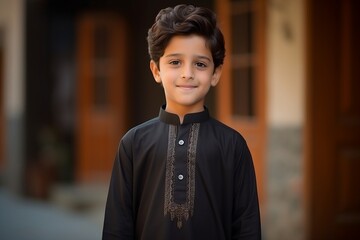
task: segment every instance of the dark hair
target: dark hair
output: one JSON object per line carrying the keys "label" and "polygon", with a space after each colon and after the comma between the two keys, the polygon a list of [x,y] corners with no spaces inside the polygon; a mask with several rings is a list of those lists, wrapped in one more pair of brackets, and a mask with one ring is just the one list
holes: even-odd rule
{"label": "dark hair", "polygon": [[161,10],[156,17],[155,22],[148,31],[147,41],[150,58],[159,66],[159,60],[161,56],[163,56],[165,49],[173,36],[180,35],[187,35],[196,34],[205,38],[207,45],[211,51],[215,67],[215,68],[222,64],[225,56],[224,40],[223,35],[218,26],[215,13],[207,8],[199,7],[195,7],[192,5],[185,5],[178,5],[173,8],[166,8]]}

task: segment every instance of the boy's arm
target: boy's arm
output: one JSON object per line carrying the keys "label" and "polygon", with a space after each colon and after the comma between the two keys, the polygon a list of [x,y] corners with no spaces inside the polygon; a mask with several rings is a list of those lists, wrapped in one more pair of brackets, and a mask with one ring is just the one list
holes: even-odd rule
{"label": "boy's arm", "polygon": [[132,161],[125,149],[124,142],[121,141],[115,160],[112,173],[106,205],[102,239],[105,240],[119,239],[124,240],[134,240],[134,224],[132,202]]}
{"label": "boy's arm", "polygon": [[234,183],[234,192],[235,196],[234,201],[233,217],[232,236],[232,240],[239,239],[245,239],[249,240],[252,239],[256,240],[261,239],[261,231],[260,216],[258,200],[255,172],[252,159],[251,154],[246,144],[242,146],[242,151],[240,159],[238,159],[239,163],[235,170]]}

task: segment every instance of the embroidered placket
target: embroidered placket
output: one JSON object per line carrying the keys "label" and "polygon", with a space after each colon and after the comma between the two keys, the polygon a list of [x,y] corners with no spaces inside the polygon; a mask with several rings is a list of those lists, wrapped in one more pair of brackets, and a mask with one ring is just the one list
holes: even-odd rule
{"label": "embroidered placket", "polygon": [[189,142],[187,152],[187,175],[186,198],[186,202],[179,204],[174,201],[174,185],[176,181],[175,170],[175,149],[177,133],[177,125],[169,125],[169,133],[167,155],[166,169],[165,186],[164,214],[166,216],[168,213],[172,222],[175,218],[179,229],[183,227],[183,221],[187,221],[193,214],[194,209],[195,187],[195,171],[196,153],[198,137],[200,125],[199,123],[195,123],[191,125],[189,136]]}

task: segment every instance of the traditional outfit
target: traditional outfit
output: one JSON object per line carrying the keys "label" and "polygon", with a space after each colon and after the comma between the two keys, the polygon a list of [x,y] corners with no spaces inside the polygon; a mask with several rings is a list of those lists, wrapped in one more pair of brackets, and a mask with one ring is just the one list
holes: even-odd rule
{"label": "traditional outfit", "polygon": [[202,112],[185,115],[182,125],[177,115],[166,112],[162,106],[158,117],[144,123],[132,129],[124,136],[119,145],[113,169],[106,207],[103,234],[103,240],[115,239],[164,240],[185,240],[260,239],[261,232],[258,201],[255,175],[251,155],[244,139],[238,132],[210,117],[207,108]]}

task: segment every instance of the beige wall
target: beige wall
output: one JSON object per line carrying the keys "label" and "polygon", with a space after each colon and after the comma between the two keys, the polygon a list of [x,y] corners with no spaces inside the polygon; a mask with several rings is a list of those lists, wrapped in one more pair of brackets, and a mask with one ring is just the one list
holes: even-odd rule
{"label": "beige wall", "polygon": [[292,239],[297,240],[304,239],[305,230],[304,223],[304,211],[302,189],[304,176],[302,171],[303,161],[303,127],[305,123],[305,60],[304,4],[305,0],[268,0],[267,59],[267,72],[268,88],[267,92],[268,134],[268,141],[266,163],[268,167],[267,172],[267,213],[264,219],[264,234],[267,239]]}
{"label": "beige wall", "polygon": [[0,0],[0,31],[2,31],[5,54],[4,65],[4,77],[3,75],[4,83],[4,101],[5,115],[10,116],[17,115],[22,113],[24,109],[24,81],[23,77],[24,73],[24,33],[23,29],[24,15],[24,5],[23,0]]}
{"label": "beige wall", "polygon": [[302,126],[304,122],[304,107],[305,102],[304,95],[305,74],[304,63],[304,27],[303,10],[304,0],[270,0],[268,3],[268,17],[267,22],[268,26],[267,33],[267,61],[268,97],[267,101],[269,126]]}
{"label": "beige wall", "polygon": [[4,105],[5,124],[4,129],[5,146],[4,161],[4,172],[0,172],[1,177],[4,181],[4,183],[12,192],[20,194],[22,189],[22,178],[24,162],[24,156],[23,152],[24,148],[24,134],[23,129],[25,88],[24,71],[25,52],[24,43],[24,0],[0,0],[0,29],[2,37],[2,46],[4,50],[4,59],[3,93],[3,97],[2,102]]}

